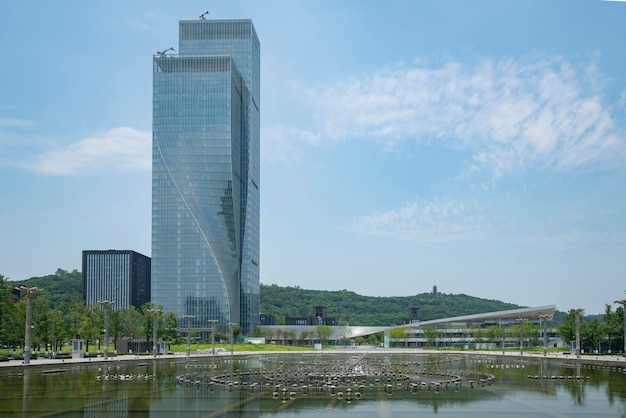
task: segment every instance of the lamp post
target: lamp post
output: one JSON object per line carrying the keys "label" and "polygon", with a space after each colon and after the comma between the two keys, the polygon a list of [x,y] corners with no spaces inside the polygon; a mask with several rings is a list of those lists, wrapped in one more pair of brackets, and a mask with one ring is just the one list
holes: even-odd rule
{"label": "lamp post", "polygon": [[158,315],[161,311],[161,309],[156,309],[152,308],[154,309],[148,309],[148,312],[152,314],[154,318],[153,319],[153,357],[156,358],[157,354],[157,317]]}
{"label": "lamp post", "polygon": [[212,349],[211,351],[212,355],[215,355],[215,325],[218,321],[214,319],[208,320],[209,323],[211,323],[212,337],[211,342],[212,340]]}
{"label": "lamp post", "polygon": [[190,358],[190,340],[191,326],[193,319],[197,316],[191,315],[185,315],[184,317],[187,321],[188,328],[187,339],[187,358]]}
{"label": "lamp post", "polygon": [[571,310],[575,313],[576,317],[576,358],[580,358],[581,353],[580,336],[580,318],[581,314],[584,310],[585,309],[579,308]]}
{"label": "lamp post", "polygon": [[32,319],[32,298],[40,293],[41,289],[37,287],[30,287],[20,286],[19,289],[21,294],[26,296],[26,307],[25,330],[25,340],[23,358],[24,356],[24,364],[30,364],[31,352],[31,341]]}
{"label": "lamp post", "polygon": [[231,357],[234,353],[234,344],[233,333],[233,329],[236,324],[231,322],[232,323],[228,323],[229,327],[230,334],[231,352]]}
{"label": "lamp post", "polygon": [[547,321],[549,317],[549,315],[538,315],[539,319],[542,321],[543,325],[543,354],[545,358],[547,355]]}
{"label": "lamp post", "polygon": [[520,331],[520,355],[523,355],[523,324],[529,319],[525,318],[518,318],[515,320],[519,323]]}
{"label": "lamp post", "polygon": [[106,361],[108,358],[108,351],[109,335],[108,331],[109,319],[109,307],[116,303],[114,301],[105,300],[103,301],[97,301],[98,305],[104,307],[104,360]]}
{"label": "lamp post", "polygon": [[505,334],[504,325],[505,323],[501,320],[500,319],[499,324],[501,328],[502,338],[501,336],[502,350],[502,354],[504,357],[505,353]]}

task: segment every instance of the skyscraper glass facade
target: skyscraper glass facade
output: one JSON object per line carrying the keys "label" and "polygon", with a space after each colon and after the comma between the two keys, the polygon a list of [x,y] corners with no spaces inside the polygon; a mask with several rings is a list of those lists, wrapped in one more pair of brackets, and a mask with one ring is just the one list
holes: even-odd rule
{"label": "skyscraper glass facade", "polygon": [[179,55],[157,54],[153,60],[153,173],[152,196],[152,302],[168,311],[176,313],[185,327],[184,315],[195,315],[193,328],[207,328],[209,319],[222,324],[237,323],[247,335],[259,322],[259,312],[260,88],[260,45],[251,20],[197,20],[179,22]]}

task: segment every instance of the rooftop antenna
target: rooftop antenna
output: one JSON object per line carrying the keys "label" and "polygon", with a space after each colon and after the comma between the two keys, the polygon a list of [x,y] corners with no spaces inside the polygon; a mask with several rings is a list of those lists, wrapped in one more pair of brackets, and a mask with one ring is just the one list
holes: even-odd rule
{"label": "rooftop antenna", "polygon": [[162,57],[166,56],[166,53],[169,51],[174,51],[175,53],[175,49],[172,47],[169,48],[163,51],[157,51],[157,54]]}
{"label": "rooftop antenna", "polygon": [[206,11],[200,15],[199,18],[201,20],[206,20],[206,17],[209,13],[209,11]]}

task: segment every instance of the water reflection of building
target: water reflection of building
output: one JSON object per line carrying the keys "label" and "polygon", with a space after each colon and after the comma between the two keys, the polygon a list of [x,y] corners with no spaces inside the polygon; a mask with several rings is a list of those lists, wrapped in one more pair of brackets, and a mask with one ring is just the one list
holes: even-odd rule
{"label": "water reflection of building", "polygon": [[[125,397],[120,399],[113,399],[109,400],[105,398],[100,398],[95,401],[96,403],[85,406],[83,410],[83,418],[125,418],[129,416],[129,405],[128,398]],[[134,411],[132,416],[137,416]]]}

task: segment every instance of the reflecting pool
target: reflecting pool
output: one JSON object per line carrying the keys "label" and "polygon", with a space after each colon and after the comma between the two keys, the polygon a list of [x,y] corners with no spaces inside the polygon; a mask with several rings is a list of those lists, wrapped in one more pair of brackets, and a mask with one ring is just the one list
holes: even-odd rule
{"label": "reflecting pool", "polygon": [[467,417],[626,417],[626,374],[621,367],[597,365],[569,364],[560,360],[527,357],[521,358],[459,354],[396,354],[369,352],[365,353],[328,353],[277,355],[222,356],[201,358],[118,361],[0,369],[0,416],[15,417],[287,417],[406,417],[410,416]]}

